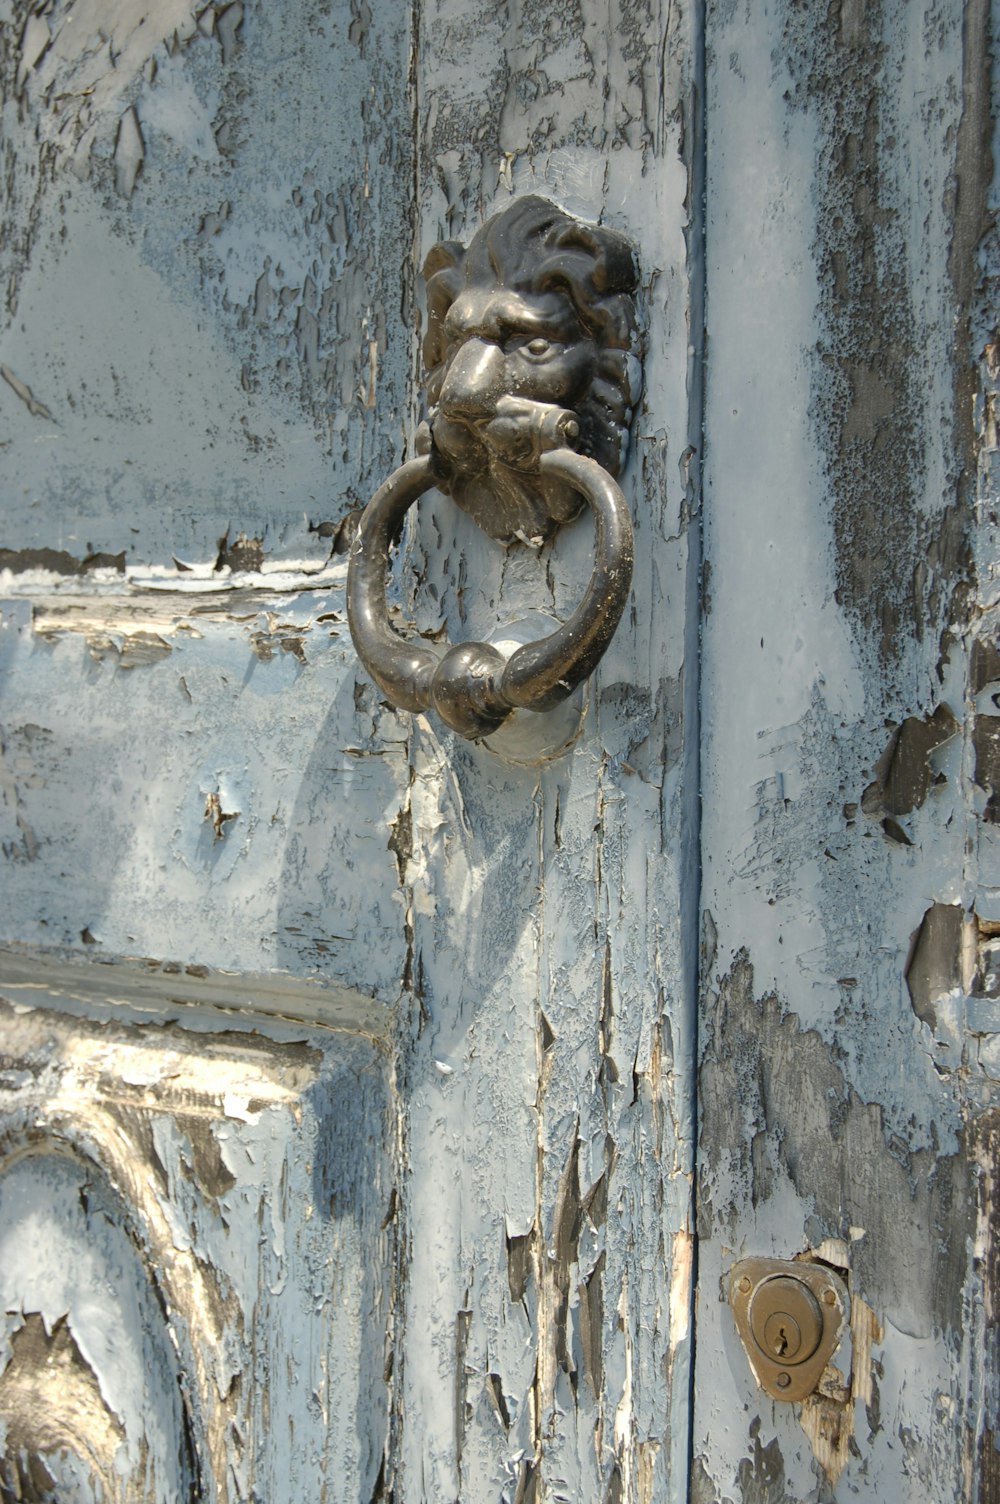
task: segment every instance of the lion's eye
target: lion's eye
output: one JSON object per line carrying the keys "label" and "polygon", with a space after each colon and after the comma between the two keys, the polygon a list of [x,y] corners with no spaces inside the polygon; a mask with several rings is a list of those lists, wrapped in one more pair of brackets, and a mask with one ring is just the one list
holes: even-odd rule
{"label": "lion's eye", "polygon": [[534,358],[540,358],[549,354],[552,348],[551,342],[541,337],[530,340],[525,347],[527,353]]}

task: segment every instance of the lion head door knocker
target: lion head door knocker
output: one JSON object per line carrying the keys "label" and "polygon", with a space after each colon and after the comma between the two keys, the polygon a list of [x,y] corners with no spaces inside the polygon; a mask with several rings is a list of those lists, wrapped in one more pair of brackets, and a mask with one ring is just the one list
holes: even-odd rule
{"label": "lion head door knocker", "polygon": [[[579,221],[534,195],[516,201],[481,227],[467,248],[451,241],[434,247],[424,263],[430,325],[423,346],[430,420],[417,433],[417,457],[404,463],[377,492],[363,514],[351,555],[348,582],[348,617],[355,646],[368,671],[394,705],[414,712],[434,708],[448,725],[467,738],[481,738],[496,730],[515,709],[548,710],[560,703],[593,672],[618,625],[630,587],[633,555],[632,530],[627,504],[614,478],[620,472],[641,380],[634,296],[638,280],[635,254],[625,238],[613,231]],[[389,624],[386,597],[388,544],[409,506],[433,486],[448,494],[492,537],[507,542],[546,536],[587,502],[595,515],[595,566],[578,610],[552,634],[522,645],[507,658],[490,643],[439,644],[403,638]]]}

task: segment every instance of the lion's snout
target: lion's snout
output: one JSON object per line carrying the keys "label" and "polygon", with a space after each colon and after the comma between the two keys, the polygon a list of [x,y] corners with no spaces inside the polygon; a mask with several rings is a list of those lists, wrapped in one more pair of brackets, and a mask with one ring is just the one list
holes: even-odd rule
{"label": "lion's snout", "polygon": [[439,400],[440,409],[450,418],[476,422],[491,418],[495,414],[498,401],[504,394],[506,367],[504,354],[498,345],[482,339],[471,338],[466,340],[454,356],[442,385]]}

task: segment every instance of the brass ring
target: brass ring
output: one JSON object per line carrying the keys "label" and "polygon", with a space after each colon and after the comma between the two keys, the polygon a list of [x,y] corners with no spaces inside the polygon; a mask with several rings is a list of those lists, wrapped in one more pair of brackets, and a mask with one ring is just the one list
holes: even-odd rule
{"label": "brass ring", "polygon": [[596,460],[562,448],[540,455],[539,472],[562,479],[581,494],[594,513],[596,525],[595,566],[584,597],[570,619],[550,635],[518,648],[508,660],[489,643],[437,644],[404,638],[389,624],[386,591],[388,543],[409,507],[436,483],[431,456],[420,456],[401,465],[376,493],[362,515],[349,562],[347,604],[350,629],[358,654],[372,678],[396,707],[414,712],[433,708],[449,726],[466,738],[481,738],[496,730],[516,708],[544,711],[557,705],[592,673],[609,644],[623,612],[631,582],[633,559],[632,524],[624,496],[614,480]]}

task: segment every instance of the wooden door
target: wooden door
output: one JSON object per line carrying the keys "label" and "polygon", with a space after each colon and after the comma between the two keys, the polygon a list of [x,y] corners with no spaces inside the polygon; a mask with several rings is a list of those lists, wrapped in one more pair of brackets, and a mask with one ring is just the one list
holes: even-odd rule
{"label": "wooden door", "polygon": [[[413,9],[375,0],[197,5],[16,0],[3,11],[5,214],[0,452],[4,469],[2,679],[2,1341],[3,1497],[159,1500],[681,1499],[687,1492],[697,880],[696,704],[700,338],[697,17],[677,4],[499,6],[444,0]],[[631,236],[642,268],[646,386],[625,481],[639,542],[632,603],[599,672],[573,749],[548,761],[512,761],[389,706],[360,668],[346,628],[343,595],[351,517],[399,462],[417,424],[422,255],[528,191]],[[565,614],[587,581],[594,540],[584,519],[543,550],[498,546],[444,499],[426,499],[396,566],[403,604],[421,630],[469,638],[538,608]]]}
{"label": "wooden door", "polygon": [[[996,1153],[997,715],[992,39],[985,0],[963,4],[518,3],[241,0],[212,5],[7,0],[0,27],[3,85],[0,632],[0,1497],[5,1499],[615,1501],[995,1500],[992,1186]],[[423,255],[528,192],[628,234],[641,264],[646,383],[623,482],[637,530],[633,594],[568,751],[506,756],[390,706],[361,669],[346,626],[344,592],[352,518],[406,453],[418,423]],[[540,550],[490,541],[444,497],[424,498],[392,565],[399,607],[418,631],[464,641],[539,609],[565,617],[587,581],[594,542],[585,518]],[[851,1330],[813,1397],[772,1400],[754,1380],[728,1302],[730,1269],[748,1254],[818,1264],[848,1288]]]}

